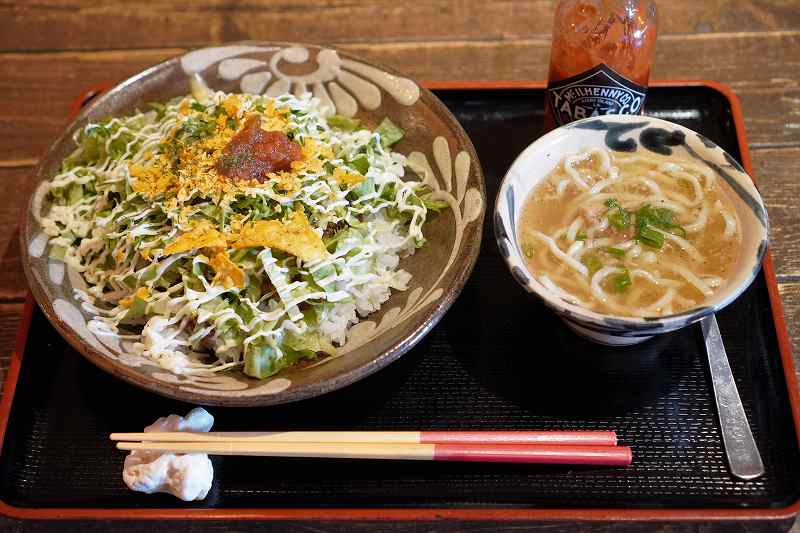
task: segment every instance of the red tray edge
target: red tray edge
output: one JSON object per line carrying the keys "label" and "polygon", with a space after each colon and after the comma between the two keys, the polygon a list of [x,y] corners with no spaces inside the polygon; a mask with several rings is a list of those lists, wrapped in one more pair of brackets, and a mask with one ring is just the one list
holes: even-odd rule
{"label": "red tray edge", "polygon": [[[796,517],[800,511],[800,499],[785,507],[770,509],[548,509],[454,509],[428,508],[372,509],[355,508],[343,509],[294,508],[232,509],[183,509],[23,508],[10,505],[0,499],[0,514],[9,518],[63,520],[69,519],[186,520],[259,520],[412,521],[466,520],[471,521],[591,521],[595,522],[630,521],[652,522],[675,521],[782,521]],[[796,434],[800,442],[800,399],[789,337],[771,255],[768,248],[762,263],[767,283],[769,296]],[[5,433],[35,303],[30,291],[27,296],[0,402],[0,445],[4,442]],[[681,86],[706,86],[722,94],[730,102],[743,166],[754,180],[752,161],[747,143],[741,104],[737,96],[727,85],[710,80],[688,79],[653,80],[649,85],[658,87]],[[546,82],[537,80],[461,81],[426,80],[420,83],[427,89],[458,90],[514,89],[532,89],[546,87]],[[110,88],[111,84],[105,83],[94,86],[74,100],[70,107],[70,115],[75,116],[90,99]]]}

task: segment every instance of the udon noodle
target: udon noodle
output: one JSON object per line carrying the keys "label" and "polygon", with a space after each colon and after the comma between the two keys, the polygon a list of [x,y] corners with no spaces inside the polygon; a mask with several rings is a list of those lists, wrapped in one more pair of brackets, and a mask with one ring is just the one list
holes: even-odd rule
{"label": "udon noodle", "polygon": [[740,222],[719,178],[712,170],[697,162],[652,154],[633,154],[596,149],[564,158],[551,174],[532,191],[523,208],[518,227],[521,247],[530,271],[541,284],[563,300],[606,314],[626,316],[664,316],[699,306],[724,286],[737,259],[741,240]]}

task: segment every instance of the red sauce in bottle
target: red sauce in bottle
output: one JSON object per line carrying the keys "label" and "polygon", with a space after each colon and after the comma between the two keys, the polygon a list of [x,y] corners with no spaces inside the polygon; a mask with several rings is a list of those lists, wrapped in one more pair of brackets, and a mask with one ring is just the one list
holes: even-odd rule
{"label": "red sauce in bottle", "polygon": [[607,114],[641,114],[644,105],[656,35],[656,10],[654,2],[650,0],[561,0],[556,7],[545,113],[545,126],[546,130],[586,117]]}

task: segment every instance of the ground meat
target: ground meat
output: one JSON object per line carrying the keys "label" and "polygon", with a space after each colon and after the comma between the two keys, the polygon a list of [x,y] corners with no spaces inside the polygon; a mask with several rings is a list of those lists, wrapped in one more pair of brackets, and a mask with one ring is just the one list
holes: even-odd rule
{"label": "ground meat", "polygon": [[253,179],[264,181],[269,173],[290,170],[292,162],[302,158],[300,146],[288,138],[283,132],[263,130],[260,126],[260,118],[252,115],[245,123],[244,127],[229,142],[216,164],[217,171],[227,177],[234,180],[246,180]]}
{"label": "ground meat", "polygon": [[262,296],[268,294],[276,292],[275,286],[272,284],[271,280],[265,277],[262,282],[261,290]]}
{"label": "ground meat", "polygon": [[339,222],[333,223],[329,223],[326,227],[323,234],[323,238],[329,238],[348,226],[347,222],[340,220]]}
{"label": "ground meat", "polygon": [[581,208],[580,213],[583,217],[588,226],[594,225],[600,222],[602,217],[607,210],[603,207],[598,206],[590,207],[585,206]]}

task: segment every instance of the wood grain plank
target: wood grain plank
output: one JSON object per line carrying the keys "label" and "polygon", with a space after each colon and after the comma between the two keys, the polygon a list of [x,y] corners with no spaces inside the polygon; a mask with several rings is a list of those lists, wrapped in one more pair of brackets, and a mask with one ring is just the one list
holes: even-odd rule
{"label": "wood grain plank", "polygon": [[120,81],[152,65],[180,54],[181,49],[163,49],[157,51],[80,53],[16,54],[0,54],[0,94],[5,95],[0,101],[0,138],[4,139],[0,152],[0,161],[38,158],[57,137],[67,122],[69,103],[89,87],[100,82]]}
{"label": "wood grain plank", "polygon": [[[0,165],[0,222],[6,230],[0,233],[0,383],[4,381],[10,353],[22,311],[25,284],[20,265],[17,223],[24,201],[31,192],[30,166],[59,132],[66,118],[66,105],[80,90],[97,81],[120,80],[185,48],[242,39],[303,40],[331,43],[395,67],[421,79],[528,79],[545,77],[553,3],[548,0],[531,0],[398,2],[386,0],[330,0],[319,4],[313,1],[206,0],[178,5],[171,1],[98,3],[90,0],[32,0],[25,2],[0,2],[5,29],[0,34],[0,51],[37,53],[0,53]],[[795,1],[757,1],[711,0],[702,2],[660,2],[660,39],[653,77],[707,77],[732,85],[742,99],[755,167],[761,190],[769,207],[772,226],[772,249],[781,282],[780,289],[796,364],[800,368],[800,214],[794,201],[800,197],[800,182],[793,174],[800,159],[800,64],[798,57],[800,14]],[[59,50],[144,49],[127,52],[50,53]]]}
{"label": "wood grain plank", "polygon": [[[25,2],[0,2],[0,16],[6,22],[0,37],[0,50],[127,49],[149,47],[189,47],[248,39],[325,42],[330,43],[410,40],[414,41],[512,39],[549,35],[552,27],[554,4],[551,0],[493,0],[399,2],[392,0],[331,0],[323,3],[310,0],[254,1],[218,0],[179,3],[165,0],[152,2],[130,1],[97,2],[90,0],[33,0]],[[789,29],[800,27],[800,12],[792,1],[709,0],[701,2],[659,2],[659,30],[660,34],[754,31]],[[364,23],[378,20],[380,24]]]}
{"label": "wood grain plank", "polygon": [[21,302],[24,298],[27,291],[27,284],[22,267],[19,240],[19,227],[23,211],[33,190],[33,180],[29,178],[33,172],[33,167],[23,167],[19,168],[0,168],[0,191],[4,191],[0,198],[0,227],[5,228],[0,234],[0,302]]}
{"label": "wood grain plank", "polygon": [[[750,142],[754,145],[800,146],[800,59],[787,51],[800,48],[800,31],[783,31],[764,34],[710,35],[673,39],[668,36],[659,43],[653,74],[654,78],[700,78],[713,79],[732,85],[743,101]],[[59,133],[66,119],[68,102],[88,86],[103,81],[118,81],[160,61],[181,53],[181,49],[160,49],[154,50],[41,53],[0,53],[0,108],[0,162],[5,161],[37,158]],[[392,66],[418,79],[499,80],[541,79],[545,77],[550,44],[548,39],[524,39],[515,41],[454,41],[419,43],[402,42],[377,44],[353,43],[340,45],[343,49]]]}
{"label": "wood grain plank", "polygon": [[752,152],[754,172],[758,182],[760,191],[767,205],[770,222],[770,231],[771,247],[779,280],[800,281],[800,209],[797,204],[800,197],[800,182],[797,178],[797,165],[800,160],[800,147],[791,149],[770,149],[756,150]]}

